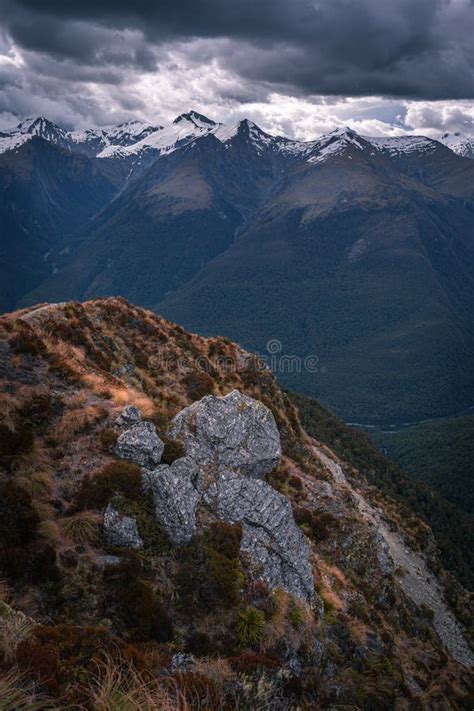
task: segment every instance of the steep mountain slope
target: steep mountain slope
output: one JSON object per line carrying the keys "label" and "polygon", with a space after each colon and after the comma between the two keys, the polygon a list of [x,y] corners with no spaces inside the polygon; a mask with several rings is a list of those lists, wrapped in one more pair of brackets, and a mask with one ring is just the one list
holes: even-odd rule
{"label": "steep mountain slope", "polygon": [[[300,368],[291,373],[281,373],[282,380],[294,389],[304,390],[330,404],[347,419],[364,422],[389,422],[459,411],[473,402],[473,381],[469,366],[473,345],[471,314],[474,301],[474,285],[470,266],[474,263],[472,192],[473,163],[455,156],[435,141],[433,154],[393,158],[372,150],[368,141],[351,132],[330,135],[286,172],[281,184],[242,229],[237,240],[224,253],[210,263],[187,285],[156,307],[167,315],[202,333],[224,333],[263,354],[269,339],[279,339],[283,354],[318,357],[320,367],[316,374]],[[446,155],[456,163],[443,181],[435,177],[446,161]],[[215,306],[215,294],[219,294],[220,309]],[[422,166],[415,177],[413,165]],[[463,183],[464,195],[457,193]]]}
{"label": "steep mountain slope", "polygon": [[[460,580],[471,590],[474,586],[474,574],[473,545],[474,527],[471,519],[428,486],[413,472],[407,473],[380,452],[369,439],[370,435],[348,426],[314,400],[299,394],[290,393],[291,400],[297,405],[302,422],[307,432],[333,449],[340,459],[363,469],[369,482],[394,499],[408,504],[411,510],[428,522],[434,533],[443,563],[450,570],[455,571]],[[436,462],[430,462],[426,448],[427,470],[433,464],[433,471],[436,471]],[[466,489],[470,485],[466,481]],[[421,446],[418,451],[424,451]]]}
{"label": "steep mountain slope", "polygon": [[[30,682],[59,706],[125,705],[124,693],[132,694],[137,706],[168,709],[329,708],[337,704],[368,709],[419,708],[427,705],[449,709],[469,707],[472,657],[462,622],[470,620],[466,593],[442,568],[430,529],[406,502],[388,497],[376,481],[366,482],[366,461],[348,460],[303,429],[295,406],[257,359],[223,338],[205,340],[118,298],[77,304],[44,305],[0,318],[2,398],[0,434],[0,565],[9,587],[3,586],[0,625],[0,663],[14,689],[33,703]],[[278,527],[285,520],[302,547],[287,560],[281,589],[267,576],[275,556],[290,545]],[[240,518],[243,511],[251,512],[256,541],[267,523],[267,550],[258,567],[244,543],[250,522]],[[306,598],[287,591],[304,558],[314,583]],[[230,523],[225,498],[236,484],[260,493],[257,509],[250,498],[234,499]],[[173,532],[190,524],[185,514],[199,490],[199,503],[187,542],[176,543]],[[225,471],[216,472],[206,455],[209,450],[225,458]]]}
{"label": "steep mountain slope", "polygon": [[15,150],[0,155],[0,232],[2,236],[0,247],[0,311],[11,309],[25,293],[29,291],[55,270],[51,253],[58,242],[67,247],[69,237],[74,233],[81,230],[112,196],[115,190],[108,180],[86,159],[37,136],[32,137]]}

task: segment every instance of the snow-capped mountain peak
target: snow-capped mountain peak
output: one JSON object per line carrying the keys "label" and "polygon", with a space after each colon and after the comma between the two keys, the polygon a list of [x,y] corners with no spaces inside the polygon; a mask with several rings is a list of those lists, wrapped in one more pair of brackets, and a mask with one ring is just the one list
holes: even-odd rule
{"label": "snow-capped mountain peak", "polygon": [[44,117],[40,116],[41,117],[29,117],[24,119],[10,132],[11,134],[18,133],[23,135],[27,134],[31,136],[38,136],[52,143],[63,144],[68,141],[68,133],[64,129]]}
{"label": "snow-capped mountain peak", "polygon": [[461,156],[472,159],[474,158],[474,139],[467,136],[459,132],[449,133],[451,132],[445,132],[439,137],[439,141],[448,147],[455,153]]}
{"label": "snow-capped mountain peak", "polygon": [[37,136],[49,142],[63,147],[67,147],[69,136],[68,132],[59,126],[44,117],[27,117],[21,121],[13,128],[2,131],[0,142],[0,154],[15,149]]}
{"label": "snow-capped mountain peak", "polygon": [[189,111],[189,112],[181,114],[173,120],[173,124],[179,124],[183,122],[188,122],[192,124],[197,128],[206,128],[209,130],[216,126],[220,125],[219,124],[205,116],[193,110]]}
{"label": "snow-capped mountain peak", "polygon": [[323,163],[329,158],[334,156],[346,154],[349,149],[363,150],[367,148],[368,144],[367,140],[352,129],[348,127],[339,127],[313,141],[308,163]]}

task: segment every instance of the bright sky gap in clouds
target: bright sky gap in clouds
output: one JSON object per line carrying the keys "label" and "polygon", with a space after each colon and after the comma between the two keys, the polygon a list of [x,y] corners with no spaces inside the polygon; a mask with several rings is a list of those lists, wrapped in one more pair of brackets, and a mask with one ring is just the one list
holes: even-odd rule
{"label": "bright sky gap in clouds", "polygon": [[469,0],[251,0],[187,0],[168,2],[161,0],[74,0],[0,0],[0,126],[10,126],[24,116],[44,115],[67,128],[112,124],[134,117],[161,124],[192,108],[224,123],[248,117],[269,132],[305,139],[346,124],[367,135],[418,133],[436,137],[443,131],[460,131],[468,135],[474,134],[474,4]]}

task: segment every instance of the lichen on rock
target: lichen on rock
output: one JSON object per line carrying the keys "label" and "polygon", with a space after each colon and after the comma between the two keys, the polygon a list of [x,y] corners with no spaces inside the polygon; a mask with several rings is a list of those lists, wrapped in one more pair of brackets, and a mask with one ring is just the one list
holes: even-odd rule
{"label": "lichen on rock", "polygon": [[194,459],[199,466],[213,465],[217,468],[224,466],[247,476],[261,478],[279,464],[281,457],[280,437],[273,415],[269,409],[262,403],[235,390],[224,397],[209,395],[185,409],[174,418],[170,436],[181,440],[187,455]]}
{"label": "lichen on rock", "polygon": [[162,525],[172,542],[177,545],[188,543],[196,531],[196,513],[201,497],[202,486],[199,469],[194,461],[188,457],[183,457],[176,460],[169,466],[165,464],[144,473],[144,487],[152,492],[155,509],[156,520]]}
{"label": "lichen on rock", "polygon": [[136,549],[143,547],[143,542],[139,535],[136,521],[134,517],[121,514],[113,505],[109,503],[104,513],[103,527],[105,540],[108,545]]}
{"label": "lichen on rock", "polygon": [[127,405],[116,419],[115,424],[119,426],[130,426],[137,423],[141,421],[141,415],[139,410],[135,406],[131,405]]}
{"label": "lichen on rock", "polygon": [[123,432],[118,438],[115,447],[115,452],[118,457],[128,460],[142,467],[151,469],[160,463],[164,447],[162,440],[158,437],[155,427],[151,422],[139,422]]}

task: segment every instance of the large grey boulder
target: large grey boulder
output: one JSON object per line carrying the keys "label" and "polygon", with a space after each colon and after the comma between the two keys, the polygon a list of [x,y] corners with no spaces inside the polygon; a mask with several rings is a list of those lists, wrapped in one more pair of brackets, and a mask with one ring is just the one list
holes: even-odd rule
{"label": "large grey boulder", "polygon": [[158,436],[154,425],[150,422],[139,422],[123,432],[118,438],[114,450],[117,456],[121,458],[126,459],[142,467],[151,469],[160,463],[162,454],[164,449],[164,444]]}
{"label": "large grey boulder", "polygon": [[213,465],[218,468],[223,466],[245,475],[259,478],[268,473],[279,464],[281,457],[280,436],[273,416],[270,410],[260,402],[235,390],[224,397],[209,395],[185,409],[174,418],[170,435],[183,443],[186,453],[201,466]]}
{"label": "large grey boulder", "polygon": [[236,476],[234,472],[226,471],[221,473],[216,483],[210,486],[205,496],[205,500],[214,510],[219,519],[232,523],[241,522],[243,535],[241,549],[249,554],[255,573],[266,581],[271,589],[281,588],[293,595],[310,602],[314,599],[314,586],[311,566],[309,558],[310,550],[307,540],[294,521],[292,510],[288,500],[263,481],[240,476]]}
{"label": "large grey boulder", "polygon": [[154,502],[156,519],[163,527],[174,544],[181,545],[189,542],[196,530],[196,513],[201,497],[202,486],[199,468],[193,460],[188,457],[184,457],[174,461],[171,466],[161,465],[152,471],[144,473],[144,480],[145,488],[151,490]]}
{"label": "large grey boulder", "polygon": [[132,548],[135,549],[143,547],[143,542],[140,537],[138,531],[136,521],[134,517],[120,514],[110,502],[105,511],[104,516],[103,527],[105,540],[107,544],[112,546]]}

